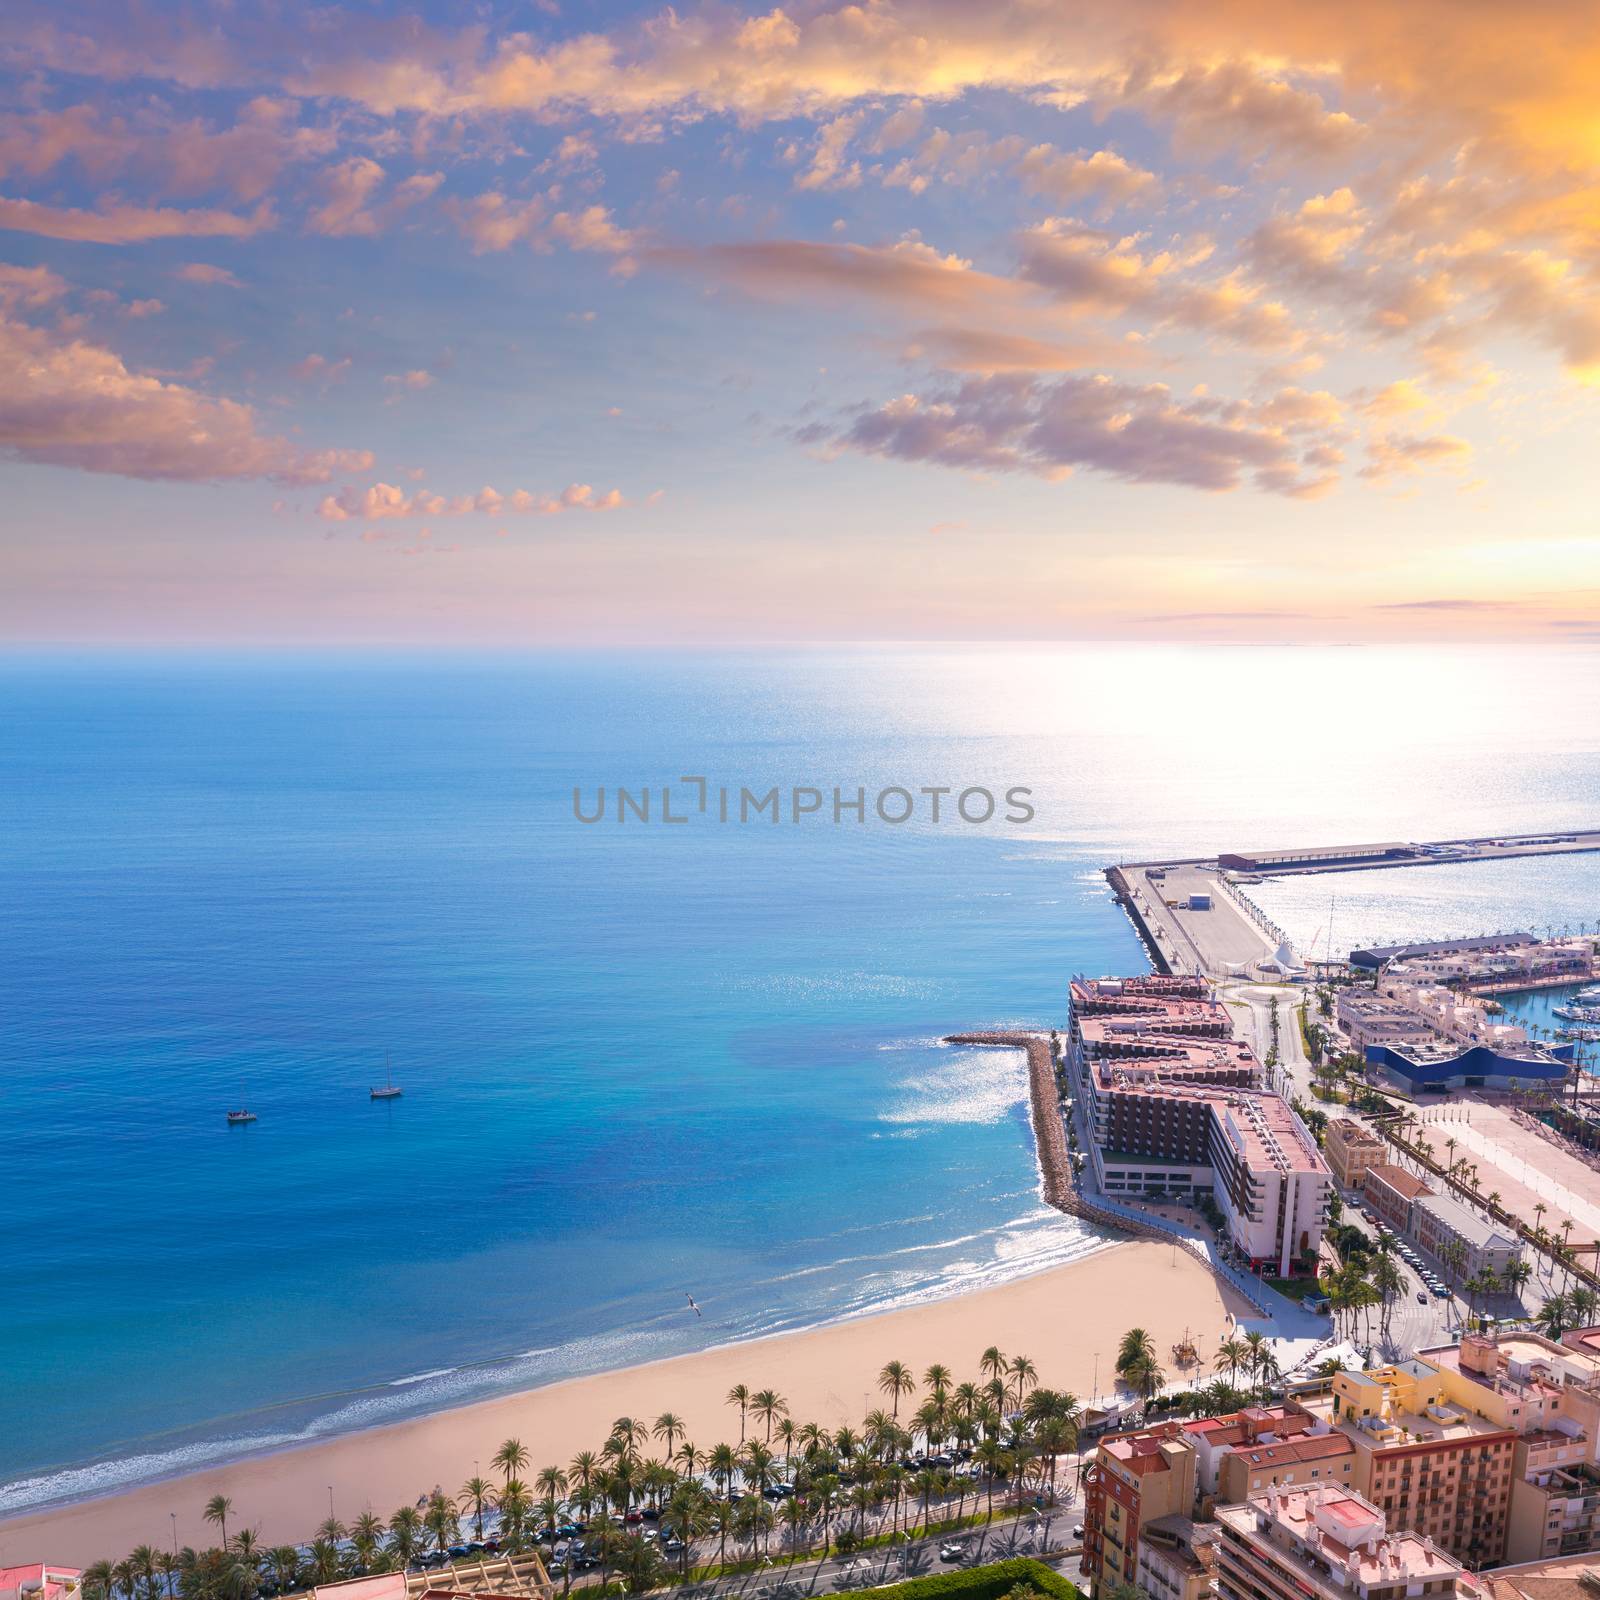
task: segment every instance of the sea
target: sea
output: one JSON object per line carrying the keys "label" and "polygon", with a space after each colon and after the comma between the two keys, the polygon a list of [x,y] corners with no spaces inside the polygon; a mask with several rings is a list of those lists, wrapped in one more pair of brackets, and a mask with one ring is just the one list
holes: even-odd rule
{"label": "sea", "polygon": [[[561,1378],[945,1296],[1074,1260],[1104,1241],[1041,1204],[1019,1055],[942,1045],[950,1031],[1064,1023],[1069,976],[1143,970],[1145,955],[1102,878],[1108,863],[1158,856],[1600,825],[1600,656],[1580,650],[1080,645],[649,653],[31,653],[0,656],[0,1151],[0,1515]],[[1302,946],[1600,921],[1600,857],[1269,881],[1256,895]],[[782,811],[739,814],[776,787]],[[402,1098],[371,1100],[391,1072]]]}

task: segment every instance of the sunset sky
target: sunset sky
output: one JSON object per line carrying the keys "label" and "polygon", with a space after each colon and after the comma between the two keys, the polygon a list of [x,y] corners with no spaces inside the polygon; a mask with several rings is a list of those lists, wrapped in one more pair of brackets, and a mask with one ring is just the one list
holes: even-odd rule
{"label": "sunset sky", "polygon": [[30,5],[7,6],[0,140],[0,638],[14,642],[506,644],[989,638],[1587,639],[1600,635],[1600,48],[1593,3],[1274,0],[889,0],[744,9],[729,5],[225,6]]}

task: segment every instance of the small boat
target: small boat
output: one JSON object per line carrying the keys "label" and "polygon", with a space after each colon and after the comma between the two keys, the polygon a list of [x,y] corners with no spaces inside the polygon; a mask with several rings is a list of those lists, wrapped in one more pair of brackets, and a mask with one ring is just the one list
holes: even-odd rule
{"label": "small boat", "polygon": [[240,1109],[236,1110],[227,1110],[226,1118],[228,1125],[238,1125],[252,1123],[257,1120],[257,1114],[247,1109]]}
{"label": "small boat", "polygon": [[370,1100],[390,1100],[402,1097],[402,1088],[393,1084],[389,1057],[386,1052],[386,1082],[384,1087],[370,1087],[369,1092]]}

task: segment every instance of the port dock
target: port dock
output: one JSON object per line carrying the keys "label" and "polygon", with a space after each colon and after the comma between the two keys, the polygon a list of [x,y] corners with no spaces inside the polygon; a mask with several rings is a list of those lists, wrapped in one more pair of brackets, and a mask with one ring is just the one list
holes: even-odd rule
{"label": "port dock", "polygon": [[1300,966],[1287,937],[1247,898],[1247,885],[1265,878],[1297,874],[1344,872],[1403,867],[1475,863],[1528,857],[1600,851],[1600,829],[1428,841],[1326,846],[1294,850],[1220,853],[1216,856],[1118,864],[1105,870],[1107,880],[1140,936],[1157,971],[1174,975],[1196,974],[1213,979],[1286,976]]}

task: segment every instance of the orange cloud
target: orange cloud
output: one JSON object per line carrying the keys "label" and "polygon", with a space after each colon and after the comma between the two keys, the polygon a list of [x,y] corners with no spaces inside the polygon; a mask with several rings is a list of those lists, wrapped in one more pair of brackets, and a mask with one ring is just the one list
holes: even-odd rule
{"label": "orange cloud", "polygon": [[47,205],[29,200],[0,197],[0,229],[30,233],[57,239],[106,244],[124,244],[179,237],[217,237],[246,238],[272,227],[276,221],[270,204],[264,202],[248,217],[225,211],[154,208],[112,203],[93,211]]}
{"label": "orange cloud", "polygon": [[488,485],[476,493],[448,497],[423,490],[409,495],[397,485],[380,482],[361,488],[351,487],[324,497],[318,507],[318,516],[333,523],[354,520],[371,522],[397,518],[462,516],[474,513],[497,517],[509,514],[550,516],[569,511],[604,512],[623,508],[627,503],[619,489],[598,493],[589,484],[573,483],[558,494],[537,494],[520,488],[505,495]]}
{"label": "orange cloud", "polygon": [[364,470],[372,464],[370,452],[342,450],[306,451],[284,439],[262,434],[251,406],[129,370],[113,351],[77,338],[63,338],[8,316],[0,316],[0,451],[19,460],[141,478],[192,481],[270,479],[293,484],[325,483],[335,472]]}

